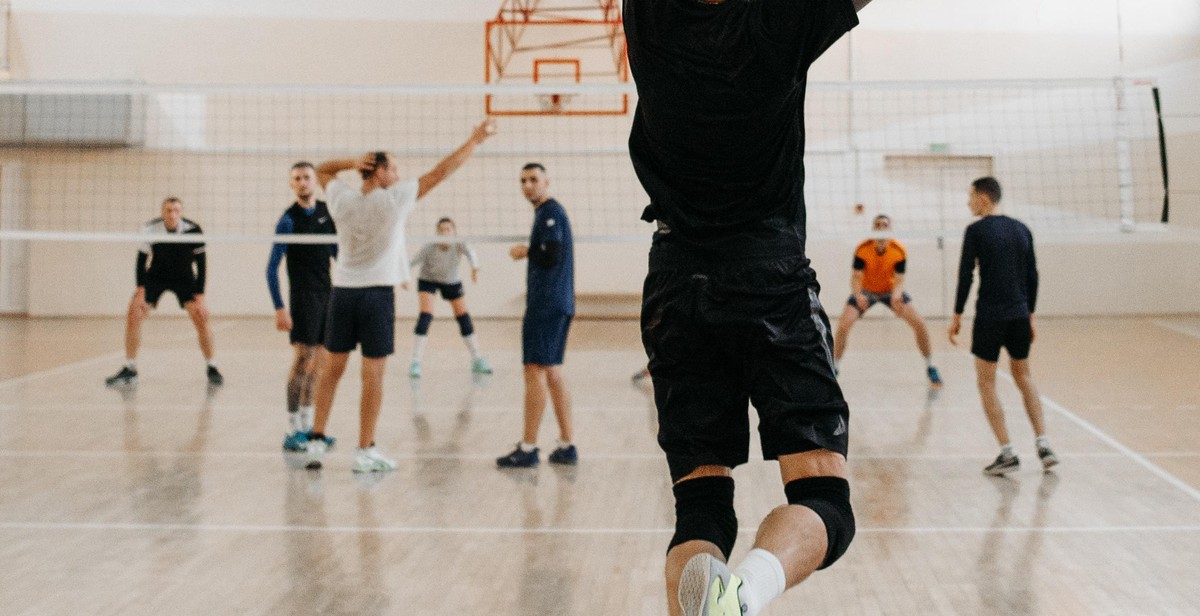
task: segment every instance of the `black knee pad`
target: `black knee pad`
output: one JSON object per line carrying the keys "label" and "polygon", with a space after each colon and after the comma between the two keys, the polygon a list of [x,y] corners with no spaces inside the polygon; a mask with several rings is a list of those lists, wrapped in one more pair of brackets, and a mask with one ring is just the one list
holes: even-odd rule
{"label": "black knee pad", "polygon": [[460,330],[461,336],[466,337],[472,335],[474,332],[473,324],[470,315],[465,312],[463,315],[456,317]]}
{"label": "black knee pad", "polygon": [[788,504],[805,506],[816,512],[825,523],[828,540],[828,547],[825,559],[819,569],[824,569],[831,565],[845,553],[855,534],[855,520],[850,501],[849,485],[846,479],[836,477],[810,477],[789,482],[784,486]]}
{"label": "black knee pad", "polygon": [[676,531],[667,550],[690,540],[702,540],[715,544],[727,560],[737,538],[738,524],[733,504],[734,492],[734,480],[729,477],[702,477],[680,482],[673,487],[676,504]]}
{"label": "black knee pad", "polygon": [[421,312],[418,317],[414,331],[415,334],[421,336],[427,335],[433,318],[432,313]]}

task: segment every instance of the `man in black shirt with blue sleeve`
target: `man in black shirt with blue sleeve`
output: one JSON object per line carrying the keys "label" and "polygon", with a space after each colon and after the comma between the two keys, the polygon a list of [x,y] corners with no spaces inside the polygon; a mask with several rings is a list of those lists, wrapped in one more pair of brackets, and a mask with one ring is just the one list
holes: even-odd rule
{"label": "man in black shirt with blue sleeve", "polygon": [[977,263],[980,271],[980,284],[977,298],[971,350],[976,359],[977,380],[982,403],[991,428],[1001,447],[1001,452],[994,462],[984,469],[985,473],[999,476],[1019,469],[1019,461],[1010,444],[1002,406],[996,392],[996,370],[1001,348],[1007,349],[1011,362],[1011,374],[1022,395],[1027,413],[1036,436],[1037,452],[1045,470],[1058,463],[1046,436],[1041,402],[1028,365],[1029,351],[1035,336],[1033,323],[1038,287],[1038,277],[1032,234],[1024,224],[997,211],[1002,194],[999,182],[990,176],[973,181],[969,195],[969,206],[973,214],[982,218],[967,227],[964,236],[960,261],[954,315],[948,332],[951,344],[955,344]]}
{"label": "man in black shirt with blue sleeve", "polygon": [[[665,577],[669,614],[753,616],[787,589],[840,558],[855,533],[846,472],[848,409],[834,372],[829,322],[816,296],[819,288],[805,253],[804,152],[804,103],[809,66],[858,22],[856,13],[870,0],[625,0],[623,18],[630,63],[639,97],[629,141],[632,164],[651,201],[642,218],[657,223],[643,295],[642,329],[659,417],[658,442],[666,454],[676,503],[676,527],[666,558]],[[764,457],[778,460],[788,502],[772,511],[759,527],[754,550],[732,571],[725,565],[737,535],[732,468],[748,460],[748,402],[757,409]]]}

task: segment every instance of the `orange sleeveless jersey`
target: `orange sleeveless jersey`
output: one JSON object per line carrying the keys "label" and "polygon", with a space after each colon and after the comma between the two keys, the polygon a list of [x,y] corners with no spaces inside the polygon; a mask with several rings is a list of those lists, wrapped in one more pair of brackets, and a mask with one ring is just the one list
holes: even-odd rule
{"label": "orange sleeveless jersey", "polygon": [[886,294],[892,291],[897,264],[906,261],[906,252],[903,246],[895,240],[889,240],[886,248],[883,254],[876,253],[875,240],[866,240],[859,245],[855,252],[855,264],[860,260],[865,264],[862,285],[863,289],[872,293],[881,294]]}

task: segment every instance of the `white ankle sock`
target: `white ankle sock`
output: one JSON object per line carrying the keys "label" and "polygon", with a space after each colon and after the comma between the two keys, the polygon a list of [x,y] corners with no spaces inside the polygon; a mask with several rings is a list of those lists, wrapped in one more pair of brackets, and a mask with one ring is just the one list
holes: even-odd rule
{"label": "white ankle sock", "polygon": [[135,372],[137,371],[136,363],[136,359],[127,359],[126,363],[126,367]]}
{"label": "white ankle sock", "polygon": [[755,616],[773,600],[786,590],[786,576],[782,565],[776,556],[767,550],[755,547],[733,572],[743,581],[739,594],[739,600],[745,607],[744,616]]}
{"label": "white ankle sock", "polygon": [[212,368],[218,368],[217,363],[215,359],[211,360],[207,360],[207,367]]}
{"label": "white ankle sock", "polygon": [[1049,448],[1049,441],[1047,436],[1043,435],[1044,436],[1038,436],[1035,441],[1036,446],[1040,448]]}
{"label": "white ankle sock", "polygon": [[289,413],[289,423],[293,432],[305,432],[304,421],[301,411],[297,411],[295,412]]}
{"label": "white ankle sock", "polygon": [[1009,457],[1014,455],[1014,451],[1011,445],[1007,443],[1001,446],[1001,455],[1005,457]]}
{"label": "white ankle sock", "polygon": [[933,367],[932,360],[932,356],[926,356],[924,357],[927,367],[928,368],[929,368]]}
{"label": "white ankle sock", "polygon": [[300,424],[300,431],[308,432],[312,430],[315,417],[315,407],[311,406],[299,406],[297,413]]}
{"label": "white ankle sock", "polygon": [[475,334],[462,337],[464,342],[468,348],[471,354],[473,359],[478,360],[481,356],[481,354]]}
{"label": "white ankle sock", "polygon": [[427,340],[427,336],[421,335],[414,335],[414,339],[412,361],[418,363],[422,361],[424,351]]}
{"label": "white ankle sock", "polygon": [[518,444],[521,450],[526,453],[530,453],[536,449],[536,445],[528,443],[522,441]]}

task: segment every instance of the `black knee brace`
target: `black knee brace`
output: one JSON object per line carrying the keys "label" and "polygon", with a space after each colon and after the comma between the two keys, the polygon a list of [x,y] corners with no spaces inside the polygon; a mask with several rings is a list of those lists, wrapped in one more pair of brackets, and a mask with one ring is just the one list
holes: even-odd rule
{"label": "black knee brace", "polygon": [[466,337],[472,335],[474,332],[473,324],[470,316],[468,313],[464,313],[463,315],[456,317],[460,330],[461,336]]}
{"label": "black knee brace", "polygon": [[433,317],[432,313],[421,312],[418,317],[414,331],[415,335],[424,336],[428,333]]}
{"label": "black knee brace", "polygon": [[825,523],[828,540],[828,547],[825,559],[819,569],[823,569],[831,565],[845,553],[855,534],[855,521],[849,497],[850,493],[847,480],[837,477],[810,477],[789,482],[784,486],[788,504],[805,506],[816,512]]}
{"label": "black knee brace", "polygon": [[702,477],[680,482],[673,487],[676,504],[676,531],[667,550],[690,540],[701,540],[716,544],[727,560],[736,541],[738,525],[733,504],[734,492],[734,480],[729,477]]}

